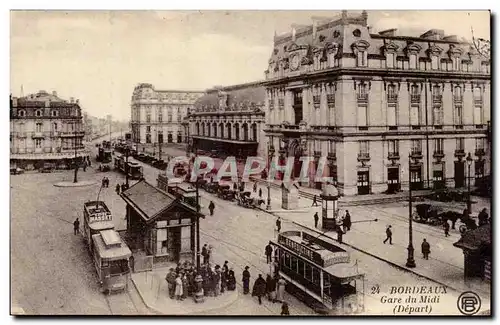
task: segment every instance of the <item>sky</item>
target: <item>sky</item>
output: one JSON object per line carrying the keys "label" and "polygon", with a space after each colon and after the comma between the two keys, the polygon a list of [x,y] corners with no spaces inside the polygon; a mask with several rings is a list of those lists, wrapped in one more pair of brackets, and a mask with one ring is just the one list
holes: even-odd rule
{"label": "sky", "polygon": [[[78,98],[83,109],[91,115],[103,117],[107,114],[124,121],[130,119],[130,100],[135,85],[142,82],[151,83],[158,89],[205,90],[216,85],[229,85],[260,80],[264,79],[264,72],[273,47],[273,35],[291,31],[291,24],[312,24],[311,16],[336,16],[340,11],[10,11],[10,91],[15,97],[20,95],[22,86],[24,95],[43,90],[50,92],[56,91],[61,98]],[[417,36],[432,28],[443,29],[447,35],[455,35],[471,39],[471,24],[474,29],[474,36],[490,39],[489,11],[368,11],[368,23],[374,32],[396,27],[400,35]]]}

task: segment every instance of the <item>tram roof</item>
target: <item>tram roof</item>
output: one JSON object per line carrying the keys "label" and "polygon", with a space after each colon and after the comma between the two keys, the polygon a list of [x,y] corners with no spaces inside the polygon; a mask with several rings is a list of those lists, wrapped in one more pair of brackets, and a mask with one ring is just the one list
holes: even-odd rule
{"label": "tram roof", "polygon": [[110,229],[114,229],[114,225],[112,221],[96,221],[89,224],[89,228],[94,231],[98,231]]}
{"label": "tram roof", "polygon": [[121,245],[112,245],[110,246],[106,245],[101,234],[96,234],[92,236],[95,247],[101,259],[116,260],[123,259],[127,259],[131,256],[131,252],[127,245],[125,244],[121,238],[119,238]]}

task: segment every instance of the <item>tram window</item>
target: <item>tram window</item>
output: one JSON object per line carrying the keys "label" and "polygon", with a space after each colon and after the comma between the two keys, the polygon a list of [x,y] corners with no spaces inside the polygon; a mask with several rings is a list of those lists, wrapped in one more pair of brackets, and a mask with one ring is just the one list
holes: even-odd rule
{"label": "tram window", "polygon": [[101,266],[104,267],[108,267],[109,266],[109,262],[106,260],[102,260],[101,262]]}
{"label": "tram window", "polygon": [[128,261],[126,260],[119,260],[117,261],[112,261],[110,265],[110,274],[119,274],[124,273],[128,271]]}
{"label": "tram window", "polygon": [[303,261],[302,260],[298,260],[298,274],[302,276],[302,277],[304,276],[304,272],[305,266]]}
{"label": "tram window", "polygon": [[315,285],[319,286],[320,284],[320,272],[318,268],[314,267],[312,267],[312,281]]}
{"label": "tram window", "polygon": [[324,287],[329,287],[331,285],[330,282],[330,278],[329,274],[325,273],[323,273],[323,277],[324,277],[323,279],[324,283]]}
{"label": "tram window", "polygon": [[291,259],[291,265],[290,269],[295,272],[297,273],[297,265],[298,259],[296,257],[292,256]]}
{"label": "tram window", "polygon": [[285,253],[284,256],[284,261],[285,259],[284,263],[286,267],[291,268],[291,266],[290,255],[287,253]]}
{"label": "tram window", "polygon": [[307,262],[305,265],[305,278],[310,281],[312,281],[312,268]]}

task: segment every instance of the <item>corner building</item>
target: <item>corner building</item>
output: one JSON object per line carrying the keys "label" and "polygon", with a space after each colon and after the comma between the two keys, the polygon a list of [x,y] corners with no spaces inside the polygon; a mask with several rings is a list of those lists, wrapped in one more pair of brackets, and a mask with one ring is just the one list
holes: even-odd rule
{"label": "corner building", "polygon": [[136,146],[138,151],[143,151],[152,148],[161,143],[183,143],[187,142],[187,136],[183,122],[188,113],[193,107],[197,99],[203,96],[204,92],[192,91],[162,90],[156,90],[152,84],[142,83],[136,86],[133,93],[131,103],[131,121],[132,141]]}
{"label": "corner building", "polygon": [[248,156],[265,156],[265,146],[261,145],[265,142],[265,135],[263,131],[265,127],[265,115],[264,111],[265,91],[261,81],[224,87],[217,87],[207,90],[206,95],[200,98],[195,104],[195,111],[189,115],[189,131],[190,135],[189,150],[195,149],[211,152],[221,158],[229,156],[235,156],[239,159],[244,159]]}
{"label": "corner building", "polygon": [[[274,47],[266,73],[266,131],[268,155],[279,156],[282,162],[287,155],[295,157],[293,176],[299,176],[301,166],[298,156],[311,156],[315,159],[310,165],[310,181],[301,185],[321,188],[321,183],[314,183],[314,177],[320,156],[325,156],[328,160],[325,175],[333,178],[341,194],[346,195],[366,194],[407,190],[410,183],[413,189],[452,187],[466,187],[468,171],[470,167],[471,186],[478,185],[490,174],[490,157],[487,148],[487,125],[490,119],[490,61],[479,54],[471,44],[459,41],[457,36],[445,36],[443,30],[430,30],[419,37],[397,36],[397,30],[393,29],[374,34],[367,27],[367,12],[352,17],[345,10],[337,19],[313,20],[313,26],[293,26],[291,33],[274,37]],[[473,161],[468,168],[465,157],[470,153]],[[410,167],[411,182],[408,173]]]}

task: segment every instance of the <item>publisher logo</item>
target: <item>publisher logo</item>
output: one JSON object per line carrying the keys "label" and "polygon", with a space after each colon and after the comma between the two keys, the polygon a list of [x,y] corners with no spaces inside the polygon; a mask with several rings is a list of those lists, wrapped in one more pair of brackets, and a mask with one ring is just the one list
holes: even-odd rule
{"label": "publisher logo", "polygon": [[457,302],[457,306],[460,312],[465,315],[470,316],[474,315],[475,314],[480,310],[481,304],[481,300],[479,296],[475,293],[471,291],[469,291],[462,293],[459,297]]}

